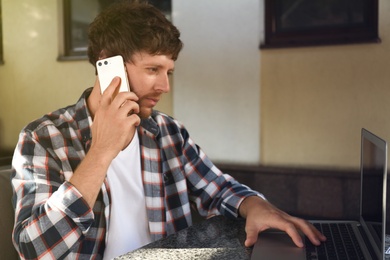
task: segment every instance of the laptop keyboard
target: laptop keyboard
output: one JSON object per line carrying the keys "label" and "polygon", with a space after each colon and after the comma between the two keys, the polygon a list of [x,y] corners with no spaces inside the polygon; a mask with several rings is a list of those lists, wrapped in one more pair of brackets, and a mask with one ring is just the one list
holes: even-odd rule
{"label": "laptop keyboard", "polygon": [[306,236],[305,241],[307,259],[316,260],[328,259],[337,260],[346,260],[350,259],[353,260],[364,259],[363,254],[356,237],[352,229],[352,226],[347,223],[314,223],[313,225],[319,230],[327,237],[327,241],[318,246],[312,244]]}

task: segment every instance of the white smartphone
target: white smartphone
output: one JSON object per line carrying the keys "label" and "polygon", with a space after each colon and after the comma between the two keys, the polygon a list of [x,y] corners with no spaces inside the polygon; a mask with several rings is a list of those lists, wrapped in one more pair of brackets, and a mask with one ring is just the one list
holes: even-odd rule
{"label": "white smartphone", "polygon": [[102,94],[109,85],[113,79],[113,78],[117,76],[121,78],[121,83],[120,87],[119,92],[123,92],[130,91],[126,70],[123,58],[121,55],[115,56],[96,61],[96,66]]}

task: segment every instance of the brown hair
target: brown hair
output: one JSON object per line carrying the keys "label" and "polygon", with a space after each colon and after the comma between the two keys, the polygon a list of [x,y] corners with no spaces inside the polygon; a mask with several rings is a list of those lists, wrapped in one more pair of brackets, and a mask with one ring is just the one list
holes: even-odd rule
{"label": "brown hair", "polygon": [[90,63],[95,66],[96,61],[100,58],[102,50],[107,57],[118,55],[122,55],[125,61],[131,61],[132,55],[137,52],[144,51],[152,55],[160,54],[165,55],[171,55],[173,60],[176,60],[183,45],[180,39],[180,33],[176,27],[165,17],[163,13],[153,6],[145,2],[133,1],[123,1],[111,5],[101,12],[90,25],[88,35],[89,40],[88,49],[88,55]]}

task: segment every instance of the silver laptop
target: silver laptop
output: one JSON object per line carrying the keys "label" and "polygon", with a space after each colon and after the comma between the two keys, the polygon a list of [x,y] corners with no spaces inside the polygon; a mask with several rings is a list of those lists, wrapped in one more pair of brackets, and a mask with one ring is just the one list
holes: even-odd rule
{"label": "silver laptop", "polygon": [[257,242],[254,246],[251,259],[264,259],[268,260],[291,259],[343,259],[341,260],[350,259],[354,260],[359,259],[364,259],[383,260],[385,255],[384,251],[385,247],[386,203],[387,157],[387,143],[382,139],[362,128],[361,137],[361,162],[360,166],[361,176],[360,209],[360,215],[358,220],[354,221],[330,221],[325,220],[317,221],[310,221],[327,237],[327,241],[320,246],[317,247],[311,244],[306,237],[302,238],[305,240],[305,248],[300,248],[296,247],[286,233],[278,231],[266,231],[260,234]]}

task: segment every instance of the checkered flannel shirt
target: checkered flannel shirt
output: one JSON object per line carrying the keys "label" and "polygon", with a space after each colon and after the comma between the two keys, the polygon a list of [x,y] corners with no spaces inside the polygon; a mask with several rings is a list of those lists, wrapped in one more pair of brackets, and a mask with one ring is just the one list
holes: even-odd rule
{"label": "checkered flannel shirt", "polygon": [[[110,216],[110,188],[107,181],[103,183],[100,194],[92,210],[77,189],[68,182],[76,168],[83,159],[88,150],[91,140],[91,133],[90,129],[92,121],[86,105],[86,99],[90,93],[90,89],[85,91],[77,103],[49,114],[27,125],[22,131],[14,154],[12,183],[14,192],[15,222],[13,237],[14,244],[22,259],[101,259],[104,253],[106,232]],[[150,232],[154,241],[192,225],[190,203],[195,205],[202,216],[221,215],[234,218],[238,217],[238,207],[245,197],[259,194],[236,181],[228,175],[221,172],[192,140],[184,127],[172,118],[155,110],[148,119],[142,120],[139,130],[142,174]]]}

